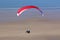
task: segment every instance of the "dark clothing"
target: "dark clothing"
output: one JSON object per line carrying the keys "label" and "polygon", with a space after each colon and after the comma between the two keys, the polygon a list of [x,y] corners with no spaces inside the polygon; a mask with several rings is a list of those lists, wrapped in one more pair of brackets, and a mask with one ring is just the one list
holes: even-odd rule
{"label": "dark clothing", "polygon": [[25,31],[28,33],[30,33],[30,30]]}

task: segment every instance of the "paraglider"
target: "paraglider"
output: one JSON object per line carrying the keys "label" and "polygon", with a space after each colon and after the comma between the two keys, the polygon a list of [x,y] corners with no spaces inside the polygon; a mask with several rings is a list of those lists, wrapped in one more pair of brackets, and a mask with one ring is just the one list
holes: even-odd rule
{"label": "paraglider", "polygon": [[25,6],[23,7],[18,9],[17,14],[17,16],[21,15],[23,12],[29,9],[34,8],[38,10],[39,12],[40,10],[41,16],[45,16],[44,15],[41,9],[40,9],[36,6]]}
{"label": "paraglider", "polygon": [[[17,16],[19,16],[25,11],[32,8],[37,9],[41,14],[41,16],[45,16],[44,15],[41,9],[36,6],[25,6],[23,7],[18,9],[17,14]],[[31,30],[27,29],[26,33],[30,33],[30,31]]]}

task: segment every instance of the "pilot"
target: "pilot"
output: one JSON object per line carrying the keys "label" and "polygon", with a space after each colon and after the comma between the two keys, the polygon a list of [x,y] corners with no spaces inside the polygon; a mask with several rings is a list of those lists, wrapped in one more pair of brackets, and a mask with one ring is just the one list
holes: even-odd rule
{"label": "pilot", "polygon": [[30,32],[30,30],[28,30],[25,32],[29,34]]}

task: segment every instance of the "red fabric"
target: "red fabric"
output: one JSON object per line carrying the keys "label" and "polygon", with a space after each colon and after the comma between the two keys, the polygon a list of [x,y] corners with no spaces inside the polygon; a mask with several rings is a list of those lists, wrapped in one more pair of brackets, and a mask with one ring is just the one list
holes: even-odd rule
{"label": "red fabric", "polygon": [[25,6],[19,9],[18,10],[18,15],[22,10],[26,9],[35,8],[39,10],[39,8],[35,6]]}

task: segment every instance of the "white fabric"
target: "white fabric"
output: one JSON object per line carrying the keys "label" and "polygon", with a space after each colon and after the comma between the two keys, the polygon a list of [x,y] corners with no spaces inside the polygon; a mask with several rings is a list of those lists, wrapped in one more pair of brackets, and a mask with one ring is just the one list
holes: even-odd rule
{"label": "white fabric", "polygon": [[17,13],[17,17],[18,16],[23,13],[23,12],[27,10],[28,9],[25,9],[21,11],[22,12]]}

